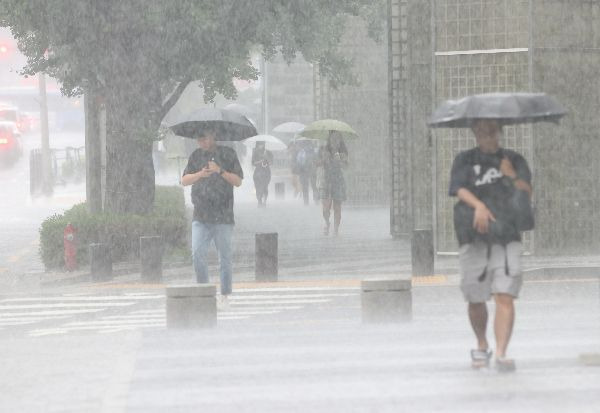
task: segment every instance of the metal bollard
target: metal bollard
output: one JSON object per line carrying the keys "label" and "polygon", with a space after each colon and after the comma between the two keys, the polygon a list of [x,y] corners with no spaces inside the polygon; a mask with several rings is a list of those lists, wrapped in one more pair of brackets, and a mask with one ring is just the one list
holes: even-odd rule
{"label": "metal bollard", "polygon": [[196,285],[172,286],[166,288],[166,320],[167,328],[179,328],[183,329],[206,328],[214,327],[217,322],[216,286],[212,284],[200,284]]}
{"label": "metal bollard", "polygon": [[434,258],[433,235],[432,230],[426,229],[417,229],[412,232],[411,248],[412,262],[412,275],[416,276],[433,275],[434,271]]}
{"label": "metal bollard", "polygon": [[255,235],[255,277],[256,281],[277,281],[278,277],[278,233],[260,233]]}
{"label": "metal bollard", "polygon": [[283,182],[278,182],[274,184],[275,190],[275,197],[277,200],[281,200],[285,199],[285,183]]}
{"label": "metal bollard", "polygon": [[140,254],[141,274],[141,278],[143,281],[154,282],[160,282],[162,279],[162,265],[163,247],[162,238],[159,236],[142,236],[140,239]]}
{"label": "metal bollard", "polygon": [[393,279],[395,280],[363,280],[361,284],[361,295],[362,323],[404,322],[412,320],[412,305],[411,280]]}
{"label": "metal bollard", "polygon": [[113,279],[112,264],[112,259],[108,245],[99,243],[93,243],[89,245],[90,272],[93,281],[107,281]]}

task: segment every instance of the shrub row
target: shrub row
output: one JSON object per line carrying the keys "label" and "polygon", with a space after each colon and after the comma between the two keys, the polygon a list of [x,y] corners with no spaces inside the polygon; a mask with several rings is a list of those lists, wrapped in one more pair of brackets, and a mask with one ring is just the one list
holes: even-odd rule
{"label": "shrub row", "polygon": [[64,258],[63,232],[67,224],[70,223],[76,228],[77,260],[80,266],[89,263],[88,251],[89,244],[98,242],[107,243],[110,247],[113,262],[122,261],[139,257],[139,236],[161,235],[163,239],[166,254],[183,249],[186,243],[186,232],[189,226],[186,221],[184,195],[181,187],[175,187],[157,186],[153,211],[150,215],[117,215],[108,213],[90,214],[85,203],[78,204],[61,214],[56,214],[49,217],[42,223],[40,230],[40,246],[39,253],[47,270],[64,268]]}

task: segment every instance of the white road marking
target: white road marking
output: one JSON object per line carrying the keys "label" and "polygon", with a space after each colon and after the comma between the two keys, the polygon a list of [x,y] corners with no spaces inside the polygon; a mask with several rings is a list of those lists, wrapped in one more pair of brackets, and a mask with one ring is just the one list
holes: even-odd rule
{"label": "white road marking", "polygon": [[101,308],[95,308],[97,309],[77,310],[65,310],[61,311],[57,310],[39,311],[29,312],[24,312],[16,313],[18,312],[10,313],[0,314],[0,320],[4,315],[15,316],[24,316],[22,317],[31,316],[37,316],[60,315],[66,315],[90,313],[98,312],[104,310]]}
{"label": "white road marking", "polygon": [[326,298],[355,296],[357,294],[349,293],[326,293],[322,294],[284,294],[270,295],[266,294],[262,295],[248,295],[244,294],[236,295],[231,295],[229,300],[236,301],[240,300],[257,299],[293,299],[297,298],[301,299]]}
{"label": "white road marking", "polygon": [[[108,302],[106,303],[69,303],[47,304],[37,304],[15,305],[0,305],[0,310],[29,309],[52,308],[78,308],[101,307],[105,308],[108,307],[122,307],[129,306],[135,304],[135,302]],[[0,316],[2,315],[0,312]]]}
{"label": "white road marking", "polygon": [[55,296],[49,297],[45,296],[35,297],[23,297],[0,300],[1,303],[14,302],[35,302],[37,301],[42,302],[46,301],[50,302],[55,301],[116,301],[126,300],[125,301],[134,299],[137,300],[152,300],[165,298],[165,295],[147,295],[138,297],[126,296]]}

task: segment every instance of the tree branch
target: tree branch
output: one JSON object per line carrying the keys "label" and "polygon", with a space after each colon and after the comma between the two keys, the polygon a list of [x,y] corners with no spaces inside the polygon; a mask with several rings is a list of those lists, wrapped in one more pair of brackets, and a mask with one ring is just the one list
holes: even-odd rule
{"label": "tree branch", "polygon": [[174,106],[182,94],[185,89],[191,82],[191,80],[187,79],[178,84],[175,89],[168,98],[163,104],[160,111],[159,116],[159,121],[163,121],[162,120],[173,106]]}

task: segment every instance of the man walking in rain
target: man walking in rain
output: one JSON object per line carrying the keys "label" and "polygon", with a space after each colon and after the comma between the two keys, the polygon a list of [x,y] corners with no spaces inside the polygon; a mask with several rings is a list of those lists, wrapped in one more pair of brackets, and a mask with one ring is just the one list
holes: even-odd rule
{"label": "man walking in rain", "polygon": [[234,222],[233,203],[234,205],[233,186],[238,187],[242,184],[243,172],[235,151],[231,148],[216,145],[216,130],[203,130],[197,138],[199,148],[192,153],[183,174],[182,181],[183,186],[192,185],[191,197],[194,208],[192,227],[192,243],[193,263],[198,283],[208,283],[209,279],[206,258],[211,241],[214,241],[219,254],[220,268],[220,287],[221,293],[220,304],[227,305],[227,297],[232,291],[232,249],[231,244]]}
{"label": "man walking in rain", "polygon": [[472,368],[488,367],[492,356],[486,336],[488,316],[486,301],[493,296],[496,306],[494,329],[496,344],[496,368],[500,371],[511,371],[515,369],[514,360],[507,358],[507,349],[511,336],[515,317],[514,300],[518,296],[522,283],[520,259],[522,248],[521,239],[514,206],[514,198],[518,191],[524,191],[527,197],[532,197],[531,174],[525,159],[517,153],[500,147],[499,142],[503,128],[497,120],[481,119],[475,121],[471,127],[476,139],[477,147],[457,154],[452,167],[449,195],[458,197],[459,201],[455,207],[454,224],[460,248],[461,289],[468,304],[468,315],[477,340],[477,348],[471,351]]}

